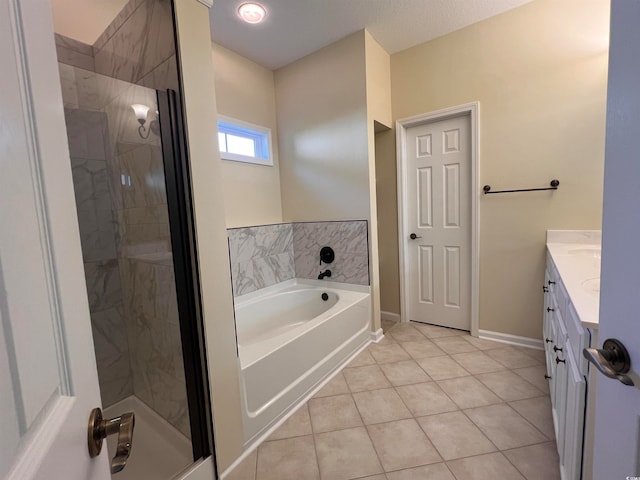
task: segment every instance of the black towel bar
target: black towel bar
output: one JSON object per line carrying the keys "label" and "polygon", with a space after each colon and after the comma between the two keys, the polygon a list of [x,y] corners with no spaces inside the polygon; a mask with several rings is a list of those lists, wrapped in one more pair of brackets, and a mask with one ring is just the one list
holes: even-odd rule
{"label": "black towel bar", "polygon": [[491,191],[491,185],[484,185],[483,190],[484,194],[493,194],[506,193],[523,192],[538,191],[553,190],[557,190],[560,183],[558,179],[553,179],[550,183],[550,187],[538,188],[523,189],[503,190],[495,191]]}

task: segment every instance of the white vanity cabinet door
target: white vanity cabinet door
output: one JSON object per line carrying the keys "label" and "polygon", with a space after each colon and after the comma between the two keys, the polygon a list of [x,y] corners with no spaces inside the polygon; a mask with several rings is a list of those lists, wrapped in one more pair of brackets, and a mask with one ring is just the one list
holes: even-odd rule
{"label": "white vanity cabinet door", "polygon": [[568,351],[566,355],[566,363],[565,365],[567,374],[566,389],[566,403],[572,407],[566,410],[564,429],[565,433],[563,462],[562,465],[565,475],[562,477],[566,480],[578,480],[581,478],[584,429],[586,383],[585,378],[580,372],[573,355],[572,351]]}
{"label": "white vanity cabinet door", "polygon": [[556,342],[554,346],[555,350],[552,349],[552,360],[555,370],[551,381],[554,386],[554,400],[552,400],[552,413],[556,432],[557,446],[561,465],[563,464],[564,454],[564,444],[566,435],[565,428],[565,422],[567,402],[567,372],[566,355],[565,353],[568,349],[567,334],[559,312],[556,312],[553,319],[556,320],[557,332]]}

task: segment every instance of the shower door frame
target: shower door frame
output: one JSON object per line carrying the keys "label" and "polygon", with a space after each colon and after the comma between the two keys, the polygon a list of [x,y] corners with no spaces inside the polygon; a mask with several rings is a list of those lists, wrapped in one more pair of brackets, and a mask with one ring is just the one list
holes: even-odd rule
{"label": "shower door frame", "polygon": [[172,90],[162,91],[157,89],[157,99],[162,147],[171,241],[183,360],[184,365],[193,455],[194,461],[211,456],[217,473],[217,464],[215,456],[211,403],[199,277],[198,259],[192,198],[190,169],[183,112],[179,94]]}

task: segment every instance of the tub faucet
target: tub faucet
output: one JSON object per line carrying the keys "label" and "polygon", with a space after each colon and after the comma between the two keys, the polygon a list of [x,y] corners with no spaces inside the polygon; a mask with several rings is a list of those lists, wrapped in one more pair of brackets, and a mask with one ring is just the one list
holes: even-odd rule
{"label": "tub faucet", "polygon": [[321,280],[325,278],[326,277],[331,277],[332,273],[331,270],[328,269],[323,272],[322,272],[318,275],[318,279]]}

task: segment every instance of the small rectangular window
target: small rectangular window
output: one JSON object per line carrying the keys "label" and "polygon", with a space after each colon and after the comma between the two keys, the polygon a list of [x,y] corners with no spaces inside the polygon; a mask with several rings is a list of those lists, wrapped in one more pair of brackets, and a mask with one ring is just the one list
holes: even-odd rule
{"label": "small rectangular window", "polygon": [[273,165],[271,142],[271,129],[255,125],[242,121],[219,115],[218,128],[218,138],[220,154],[222,159],[227,160],[264,165]]}

